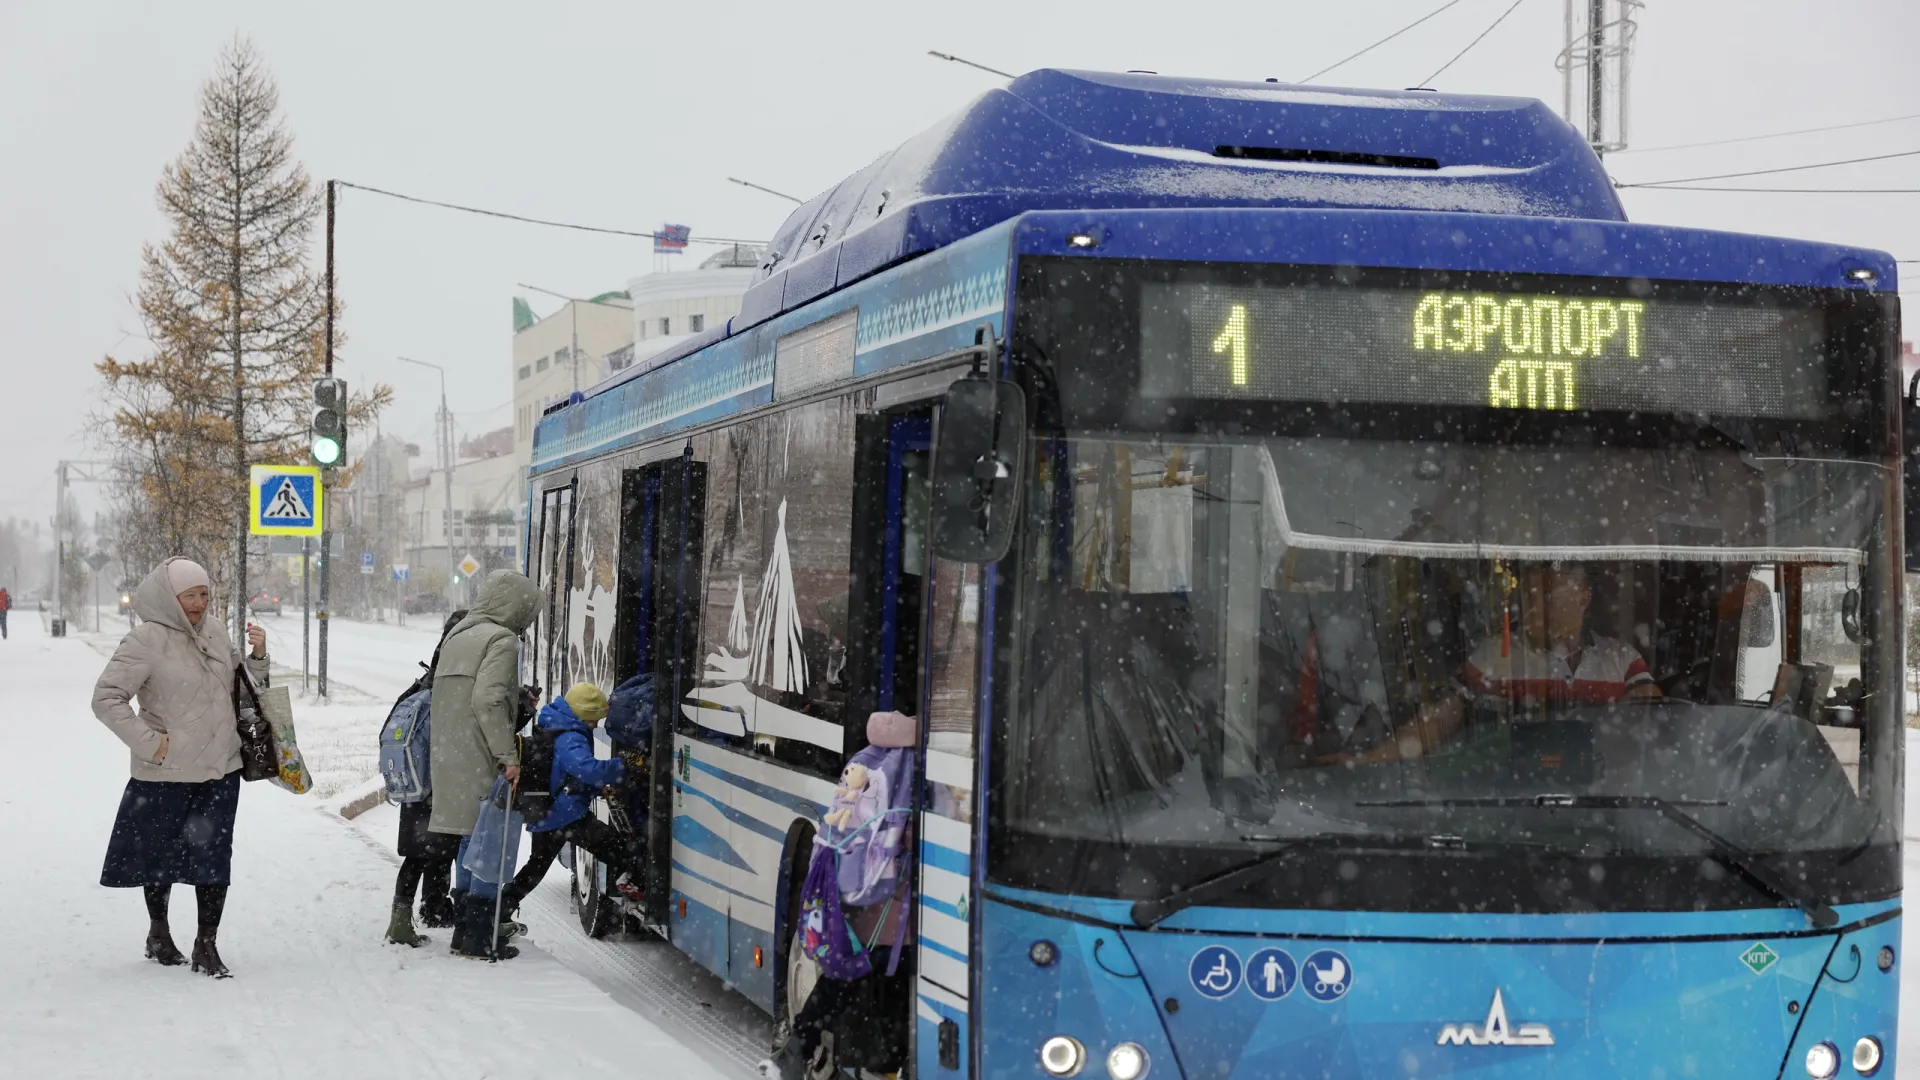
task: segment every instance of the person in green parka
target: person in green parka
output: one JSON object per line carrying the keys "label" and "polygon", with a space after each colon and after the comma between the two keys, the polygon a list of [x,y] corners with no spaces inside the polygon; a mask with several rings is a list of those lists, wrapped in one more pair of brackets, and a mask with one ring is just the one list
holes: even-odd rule
{"label": "person in green parka", "polygon": [[[489,794],[498,775],[517,783],[520,764],[515,737],[522,693],[519,681],[519,636],[532,624],[543,594],[523,573],[498,569],[489,575],[476,601],[442,644],[431,696],[432,736],[429,753],[434,792],[429,832],[471,837],[483,798]],[[456,892],[464,888],[455,915],[453,950],[463,955],[503,959],[518,954],[513,947],[500,943],[493,917],[496,888],[457,869]],[[465,840],[457,866],[464,862]]]}

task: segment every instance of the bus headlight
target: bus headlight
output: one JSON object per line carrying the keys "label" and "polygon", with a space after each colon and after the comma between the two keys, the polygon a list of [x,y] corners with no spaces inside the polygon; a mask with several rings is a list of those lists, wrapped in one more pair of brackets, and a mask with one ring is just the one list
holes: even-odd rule
{"label": "bus headlight", "polygon": [[1838,1049],[1830,1042],[1823,1041],[1813,1046],[1807,1051],[1805,1062],[1806,1074],[1814,1080],[1829,1080],[1836,1075],[1839,1065]]}
{"label": "bus headlight", "polygon": [[1080,1072],[1085,1062],[1085,1050],[1080,1042],[1068,1036],[1057,1035],[1045,1041],[1040,1050],[1040,1058],[1043,1068],[1051,1075],[1057,1077],[1072,1077]]}
{"label": "bus headlight", "polygon": [[1877,1072],[1883,1060],[1882,1046],[1876,1038],[1868,1036],[1859,1039],[1853,1047],[1852,1062],[1854,1070],[1862,1076],[1870,1076]]}
{"label": "bus headlight", "polygon": [[1107,1057],[1107,1069],[1112,1080],[1139,1080],[1147,1073],[1150,1061],[1148,1054],[1143,1047],[1131,1042],[1123,1042],[1112,1048]]}

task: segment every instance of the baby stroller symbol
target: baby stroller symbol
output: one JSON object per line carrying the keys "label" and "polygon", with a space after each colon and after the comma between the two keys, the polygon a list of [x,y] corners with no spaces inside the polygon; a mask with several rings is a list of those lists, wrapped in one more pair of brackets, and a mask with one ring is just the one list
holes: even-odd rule
{"label": "baby stroller symbol", "polygon": [[1313,954],[1306,959],[1304,969],[1308,985],[1306,991],[1311,998],[1323,1002],[1335,1001],[1344,996],[1350,987],[1353,972],[1343,954],[1330,950],[1323,950]]}
{"label": "baby stroller symbol", "polygon": [[1209,998],[1220,999],[1231,995],[1238,987],[1244,971],[1239,956],[1231,950],[1221,946],[1210,946],[1197,951],[1190,964],[1190,980],[1197,992]]}

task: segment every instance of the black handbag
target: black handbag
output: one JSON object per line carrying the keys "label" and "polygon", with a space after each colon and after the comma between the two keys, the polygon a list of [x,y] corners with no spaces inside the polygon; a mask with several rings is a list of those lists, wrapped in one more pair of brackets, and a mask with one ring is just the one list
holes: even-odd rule
{"label": "black handbag", "polygon": [[271,725],[264,716],[257,691],[250,676],[243,667],[235,667],[234,700],[237,729],[241,744],[242,776],[245,781],[267,780],[279,776],[279,759]]}

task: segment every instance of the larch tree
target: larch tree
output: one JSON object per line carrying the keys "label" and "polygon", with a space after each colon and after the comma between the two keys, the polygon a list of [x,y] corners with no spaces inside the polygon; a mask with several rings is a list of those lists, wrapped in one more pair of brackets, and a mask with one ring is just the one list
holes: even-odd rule
{"label": "larch tree", "polygon": [[[99,364],[111,410],[102,432],[113,445],[125,504],[125,543],[141,546],[138,562],[148,565],[168,554],[187,554],[206,562],[219,594],[230,602],[235,639],[243,632],[247,599],[248,476],[251,463],[304,461],[311,383],[324,372],[324,284],[308,265],[321,204],[278,113],[278,89],[251,43],[237,41],[222,52],[213,76],[201,88],[194,138],[179,158],[163,170],[156,198],[171,227],[164,243],[144,246],[136,303],[152,352],[144,359],[125,363],[109,356]],[[349,415],[367,418],[391,397],[385,387],[359,395]]]}

